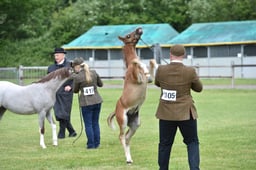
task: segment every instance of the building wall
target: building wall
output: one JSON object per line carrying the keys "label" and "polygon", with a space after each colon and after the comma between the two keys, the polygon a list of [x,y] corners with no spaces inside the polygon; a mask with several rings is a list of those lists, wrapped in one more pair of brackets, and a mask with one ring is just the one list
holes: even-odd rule
{"label": "building wall", "polygon": [[[199,66],[199,75],[202,76],[207,76],[222,77],[231,76],[232,74],[232,64],[238,65],[255,64],[256,66],[256,56],[254,57],[246,57],[240,58],[236,57],[220,58],[206,58],[200,59],[202,58],[192,59],[185,59],[184,62],[186,65]],[[235,67],[234,70],[234,74],[235,78],[256,78],[256,67]]]}
{"label": "building wall", "polygon": [[[232,64],[240,65],[247,64],[256,64],[256,55],[253,57],[254,51],[252,51],[256,49],[246,46],[250,52],[250,56],[238,56],[237,51],[238,53],[242,50],[240,45],[237,45],[233,47],[221,46],[219,49],[215,47],[214,48],[204,47],[207,51],[205,56],[203,55],[200,57],[191,57],[191,53],[194,53],[190,51],[192,47],[186,48],[188,54],[184,60],[185,65],[200,67],[196,69],[198,70],[199,76],[207,77],[227,77],[232,75]],[[125,68],[124,64],[123,59],[122,49],[107,49],[94,52],[97,50],[80,50],[68,51],[67,56],[68,59],[72,60],[76,57],[83,57],[90,67],[95,69],[101,77],[114,77],[119,78],[125,76]],[[162,48],[158,52],[153,49],[137,49],[137,55],[141,58],[142,62],[149,66],[150,59],[156,58],[160,64],[166,64],[170,62],[169,58],[169,54],[170,48],[166,47]],[[234,72],[235,78],[256,78],[256,67],[235,67]],[[232,54],[227,56],[210,57],[210,50],[216,56],[216,54]],[[155,57],[158,53],[162,57]],[[222,53],[218,53],[218,50],[223,52]],[[225,50],[229,50],[229,52],[225,52]],[[101,55],[103,56],[103,60],[101,59]]]}

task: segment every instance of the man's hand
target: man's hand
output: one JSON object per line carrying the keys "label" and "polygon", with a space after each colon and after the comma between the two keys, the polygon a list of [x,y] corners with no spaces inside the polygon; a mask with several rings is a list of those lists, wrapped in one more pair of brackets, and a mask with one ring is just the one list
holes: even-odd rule
{"label": "man's hand", "polygon": [[66,85],[64,89],[67,93],[68,92],[72,89],[71,86],[67,85],[67,87]]}

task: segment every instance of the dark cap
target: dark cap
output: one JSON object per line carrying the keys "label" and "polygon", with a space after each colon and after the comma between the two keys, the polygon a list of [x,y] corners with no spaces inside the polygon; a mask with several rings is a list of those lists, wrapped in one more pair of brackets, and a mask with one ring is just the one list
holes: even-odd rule
{"label": "dark cap", "polygon": [[186,53],[184,46],[182,45],[175,45],[171,47],[170,51],[171,55],[178,57],[181,56],[185,55],[185,51]]}
{"label": "dark cap", "polygon": [[66,54],[66,51],[62,48],[55,48],[54,52],[53,53],[53,54],[58,53],[62,53]]}
{"label": "dark cap", "polygon": [[71,65],[73,67],[77,65],[81,65],[84,61],[83,58],[79,57],[78,59],[78,57],[74,59]]}

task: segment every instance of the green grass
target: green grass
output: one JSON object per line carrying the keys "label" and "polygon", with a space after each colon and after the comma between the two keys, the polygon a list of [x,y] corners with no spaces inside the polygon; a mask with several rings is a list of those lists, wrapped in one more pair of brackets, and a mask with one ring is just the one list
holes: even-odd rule
{"label": "green grass", "polygon": [[[154,170],[158,169],[157,160],[158,132],[158,121],[155,117],[155,113],[158,103],[159,93],[159,89],[153,88],[148,88],[147,98],[141,110],[141,126],[136,133],[131,142],[131,151],[134,162],[131,166],[126,165],[123,149],[118,139],[118,128],[114,132],[107,126],[106,119],[109,113],[114,109],[116,101],[119,97],[121,93],[121,89],[113,89],[101,88],[100,92],[104,100],[102,107],[100,120],[101,130],[101,147],[96,150],[85,150],[86,138],[84,132],[80,138],[73,144],[74,138],[67,138],[59,141],[58,147],[53,147],[51,139],[51,130],[47,121],[45,140],[47,147],[44,151],[39,145],[38,120],[37,115],[25,116],[18,115],[7,112],[2,119],[0,125],[0,169],[24,170],[31,169],[52,170],[59,169],[86,170]],[[201,165],[201,169],[206,170],[238,170],[242,169],[251,170],[255,169],[256,165],[256,111],[256,90],[248,90],[227,89],[223,90],[205,90],[201,93],[193,93],[194,98],[199,114],[198,125],[198,129],[200,141]],[[177,134],[171,155],[170,170],[188,170],[186,147],[182,142],[182,138],[179,132]],[[81,129],[79,111],[77,100],[77,95],[74,95],[74,101],[72,111],[72,122],[78,133]]]}
{"label": "green grass", "polygon": [[[212,79],[206,78],[202,78],[204,79],[201,79],[204,85],[231,85],[232,83],[232,79],[228,78],[210,78]],[[234,85],[256,85],[256,79],[242,78],[238,78],[234,79]],[[119,79],[113,79],[107,80],[109,79],[104,79],[104,84],[109,85],[121,85],[123,82],[123,80]],[[27,85],[32,83],[33,82],[40,80],[36,78],[26,78],[24,79],[23,80],[23,85]],[[0,81],[6,80],[4,81],[10,81],[15,83],[19,83],[20,82],[16,79],[1,79]],[[34,76],[36,75],[32,75],[30,76]],[[1,78],[1,73],[0,76]]]}
{"label": "green grass", "polygon": [[[215,78],[207,79],[209,78],[205,78],[200,80],[202,81],[204,85],[231,85],[232,81],[232,79],[224,78]],[[234,80],[235,85],[256,85],[256,79],[252,79],[238,78]],[[105,84],[109,84],[118,85],[122,83],[122,80],[118,80],[114,79],[115,80],[104,80]]]}
{"label": "green grass", "polygon": [[[224,78],[213,78],[211,79],[201,79],[204,85],[231,85],[232,81],[232,79]],[[234,84],[237,85],[256,85],[256,79],[248,79],[236,78],[238,79],[234,79]]]}

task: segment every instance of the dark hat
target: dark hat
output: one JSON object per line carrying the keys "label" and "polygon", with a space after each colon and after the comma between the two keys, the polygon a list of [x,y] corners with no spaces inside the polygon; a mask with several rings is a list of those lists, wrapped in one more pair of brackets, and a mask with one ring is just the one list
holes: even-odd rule
{"label": "dark hat", "polygon": [[75,58],[71,64],[72,68],[73,67],[77,65],[81,65],[84,61],[83,58],[79,57],[80,58]]}
{"label": "dark hat", "polygon": [[55,48],[54,52],[53,53],[53,54],[58,53],[62,53],[66,54],[66,51],[62,48]]}
{"label": "dark hat", "polygon": [[184,46],[182,45],[175,45],[171,47],[170,51],[171,55],[179,57],[180,56],[181,56],[185,55],[185,51],[186,53]]}

